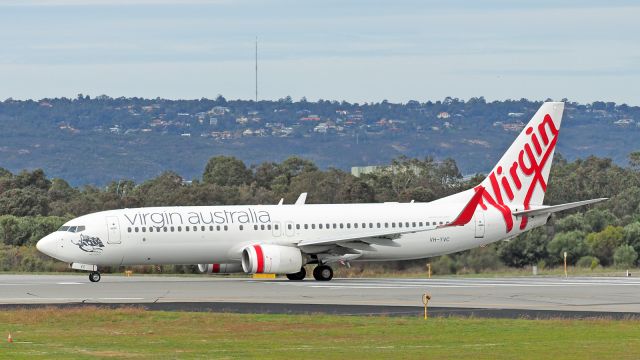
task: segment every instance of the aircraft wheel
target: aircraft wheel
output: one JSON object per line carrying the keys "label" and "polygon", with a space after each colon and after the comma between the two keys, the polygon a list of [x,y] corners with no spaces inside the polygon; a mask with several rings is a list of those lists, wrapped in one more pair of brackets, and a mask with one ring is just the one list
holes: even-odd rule
{"label": "aircraft wheel", "polygon": [[100,272],[94,271],[90,273],[89,274],[89,280],[92,282],[99,282],[101,278]]}
{"label": "aircraft wheel", "polygon": [[328,281],[332,279],[333,277],[333,271],[331,267],[326,265],[320,265],[316,267],[315,267],[313,271],[313,275],[316,280],[319,281]]}
{"label": "aircraft wheel", "polygon": [[304,279],[306,276],[306,271],[304,267],[302,267],[299,272],[290,274],[286,274],[286,277],[290,280],[295,281],[299,281],[304,280]]}

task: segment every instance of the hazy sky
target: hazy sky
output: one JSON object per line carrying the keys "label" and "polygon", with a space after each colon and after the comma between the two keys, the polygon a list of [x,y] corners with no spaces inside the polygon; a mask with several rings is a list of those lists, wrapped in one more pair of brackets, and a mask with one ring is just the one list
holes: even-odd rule
{"label": "hazy sky", "polygon": [[276,99],[289,95],[295,98],[342,100],[357,102],[389,100],[395,102],[437,100],[448,96],[464,98],[483,95],[488,99],[522,98],[559,100],[564,97],[581,102],[603,100],[640,105],[640,1],[545,1],[365,1],[329,0],[317,1],[283,0],[265,1],[233,0],[0,0],[0,99],[13,98],[73,97],[77,94],[180,98],[214,97],[219,93],[230,99],[249,99],[254,97],[254,40],[259,37],[260,99]]}

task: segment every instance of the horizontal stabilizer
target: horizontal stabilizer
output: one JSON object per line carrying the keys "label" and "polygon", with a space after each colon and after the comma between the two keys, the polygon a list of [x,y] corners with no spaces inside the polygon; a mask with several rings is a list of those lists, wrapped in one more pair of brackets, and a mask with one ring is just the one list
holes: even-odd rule
{"label": "horizontal stabilizer", "polygon": [[593,199],[563,204],[551,206],[539,206],[535,208],[527,210],[517,211],[512,212],[513,215],[517,217],[528,216],[536,216],[545,215],[586,205],[601,202],[606,200],[609,198],[596,198],[598,199]]}

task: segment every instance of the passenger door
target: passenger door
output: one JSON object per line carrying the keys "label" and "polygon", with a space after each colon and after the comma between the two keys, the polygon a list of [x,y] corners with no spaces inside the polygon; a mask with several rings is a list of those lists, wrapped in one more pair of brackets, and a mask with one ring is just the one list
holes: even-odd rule
{"label": "passenger door", "polygon": [[475,238],[483,238],[485,234],[485,219],[484,212],[482,211],[477,211],[474,216],[475,224]]}
{"label": "passenger door", "polygon": [[121,235],[118,218],[115,216],[108,216],[106,217],[108,232],[108,238],[107,242],[111,244],[121,244]]}

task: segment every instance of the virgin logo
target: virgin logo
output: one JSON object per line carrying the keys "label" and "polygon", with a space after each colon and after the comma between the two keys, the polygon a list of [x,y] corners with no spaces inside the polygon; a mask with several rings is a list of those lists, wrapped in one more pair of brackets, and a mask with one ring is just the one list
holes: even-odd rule
{"label": "virgin logo", "polygon": [[[509,206],[517,195],[525,194],[521,204],[523,205],[525,210],[529,210],[531,199],[538,184],[545,193],[547,185],[543,175],[543,171],[556,145],[559,131],[548,113],[537,126],[537,134],[534,130],[535,125],[527,127],[525,133],[528,137],[523,147],[518,154],[517,160],[512,163],[508,169],[504,169],[499,165],[488,177],[491,187],[484,190],[480,205],[484,211],[488,209],[484,201],[502,213],[506,227],[506,232],[509,233],[513,228],[514,219]],[[521,231],[527,224],[527,216],[521,218],[520,227]],[[518,202],[522,199],[518,195]],[[479,187],[475,187],[477,192]]]}

